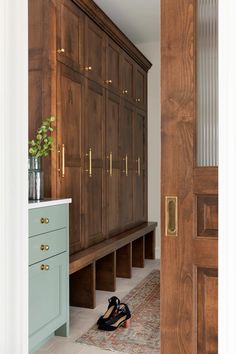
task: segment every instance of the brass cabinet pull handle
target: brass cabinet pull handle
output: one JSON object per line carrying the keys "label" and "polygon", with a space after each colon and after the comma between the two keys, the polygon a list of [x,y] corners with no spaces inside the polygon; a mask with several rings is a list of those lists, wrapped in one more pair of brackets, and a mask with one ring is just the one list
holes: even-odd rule
{"label": "brass cabinet pull handle", "polygon": [[61,48],[57,50],[57,54],[58,52],[60,54],[65,52],[65,49],[63,48]]}
{"label": "brass cabinet pull handle", "polygon": [[44,270],[48,271],[50,269],[49,265],[42,264],[41,267],[40,267],[42,271]]}
{"label": "brass cabinet pull handle", "polygon": [[43,245],[43,243],[40,247],[41,251],[48,251],[50,247],[48,246],[50,245]]}
{"label": "brass cabinet pull handle", "polygon": [[40,220],[41,224],[48,224],[49,222],[49,218],[45,217],[47,218],[43,218],[43,216]]}
{"label": "brass cabinet pull handle", "polygon": [[92,71],[92,66],[86,66],[85,69],[85,71]]}
{"label": "brass cabinet pull handle", "polygon": [[140,157],[138,157],[137,162],[137,173],[139,177],[141,174],[141,161]]}
{"label": "brass cabinet pull handle", "polygon": [[109,156],[106,157],[109,159],[109,170],[106,172],[109,172],[109,175],[112,176],[113,164],[113,159],[112,152],[110,152]]}
{"label": "brass cabinet pull handle", "polygon": [[89,177],[92,177],[92,150],[93,149],[89,148],[89,153],[85,155],[89,157],[89,169],[84,171],[89,172]]}
{"label": "brass cabinet pull handle", "polygon": [[128,156],[127,153],[124,159],[123,157],[123,161],[125,161],[125,170],[122,172],[125,172],[125,175],[128,176]]}
{"label": "brass cabinet pull handle", "polygon": [[122,94],[128,94],[128,90],[126,89],[125,88],[122,92],[124,93]]}
{"label": "brass cabinet pull handle", "polygon": [[65,177],[65,146],[63,143],[60,148],[59,146],[58,152],[59,156],[59,166],[58,171],[62,179],[63,178]]}
{"label": "brass cabinet pull handle", "polygon": [[166,196],[165,199],[165,236],[178,236],[178,197],[176,196]]}
{"label": "brass cabinet pull handle", "polygon": [[141,102],[141,99],[140,98],[136,98],[136,102],[139,103]]}
{"label": "brass cabinet pull handle", "polygon": [[105,83],[108,84],[112,84],[112,80],[105,80]]}

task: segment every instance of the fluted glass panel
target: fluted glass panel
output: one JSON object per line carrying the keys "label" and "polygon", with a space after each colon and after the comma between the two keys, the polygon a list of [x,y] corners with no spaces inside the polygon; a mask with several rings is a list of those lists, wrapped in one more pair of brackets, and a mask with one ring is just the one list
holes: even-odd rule
{"label": "fluted glass panel", "polygon": [[197,166],[218,166],[218,0],[197,0]]}

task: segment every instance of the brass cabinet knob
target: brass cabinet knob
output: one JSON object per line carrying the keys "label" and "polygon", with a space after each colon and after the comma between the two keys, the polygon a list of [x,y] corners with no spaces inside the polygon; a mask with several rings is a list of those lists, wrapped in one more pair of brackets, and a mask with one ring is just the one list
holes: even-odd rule
{"label": "brass cabinet knob", "polygon": [[108,84],[112,84],[112,80],[105,80],[105,83]]}
{"label": "brass cabinet knob", "polygon": [[92,66],[88,66],[84,68],[86,69],[84,70],[88,71],[92,71]]}
{"label": "brass cabinet knob", "polygon": [[42,251],[48,251],[50,247],[48,246],[50,245],[41,245],[40,248]]}
{"label": "brass cabinet knob", "polygon": [[50,269],[49,265],[42,264],[41,267],[40,267],[42,271],[44,270],[48,271]]}
{"label": "brass cabinet knob", "polygon": [[139,103],[141,102],[141,99],[140,98],[136,98],[136,102]]}
{"label": "brass cabinet knob", "polygon": [[65,49],[63,48],[59,49],[58,48],[57,53],[59,53],[60,54],[65,52]]}
{"label": "brass cabinet knob", "polygon": [[126,89],[125,88],[122,92],[124,93],[122,94],[128,94],[128,90]]}
{"label": "brass cabinet knob", "polygon": [[43,218],[43,216],[40,220],[41,224],[48,224],[49,222],[49,218],[45,217],[47,218]]}

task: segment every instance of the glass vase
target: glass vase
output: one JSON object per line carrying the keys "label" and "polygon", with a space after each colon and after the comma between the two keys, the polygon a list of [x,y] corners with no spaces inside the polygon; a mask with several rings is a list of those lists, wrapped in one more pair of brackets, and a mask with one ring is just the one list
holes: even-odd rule
{"label": "glass vase", "polygon": [[41,157],[31,157],[31,155],[28,159],[28,172],[29,192],[29,200],[42,200],[44,197],[44,181],[42,167],[42,161]]}

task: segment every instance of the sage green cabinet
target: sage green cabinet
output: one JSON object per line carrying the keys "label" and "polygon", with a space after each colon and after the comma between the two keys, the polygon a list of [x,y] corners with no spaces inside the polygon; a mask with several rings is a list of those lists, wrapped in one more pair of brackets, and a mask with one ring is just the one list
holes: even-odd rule
{"label": "sage green cabinet", "polygon": [[36,208],[29,210],[29,303],[29,353],[33,353],[53,334],[64,336],[68,336],[69,314],[69,276],[68,227],[68,204],[59,205]]}

